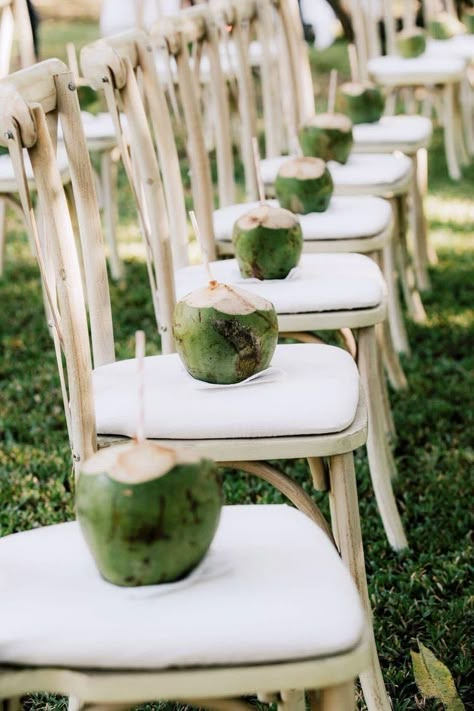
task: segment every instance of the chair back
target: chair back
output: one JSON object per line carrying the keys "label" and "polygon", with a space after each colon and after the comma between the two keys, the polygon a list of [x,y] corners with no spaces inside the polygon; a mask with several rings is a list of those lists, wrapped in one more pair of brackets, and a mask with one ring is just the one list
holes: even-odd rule
{"label": "chair back", "polygon": [[[35,237],[39,264],[52,315],[54,341],[57,346],[58,364],[73,456],[76,463],[91,455],[96,447],[95,420],[91,381],[92,364],[87,315],[80,268],[71,216],[56,159],[57,127],[60,120],[69,162],[75,210],[82,249],[94,364],[98,366],[114,361],[114,341],[104,248],[97,199],[88,150],[80,118],[80,109],[72,74],[60,60],[48,60],[0,80],[0,142],[9,149],[14,168],[26,222]],[[39,239],[22,162],[25,150],[31,161],[39,207]]]}
{"label": "chair back", "polygon": [[20,57],[20,63],[21,67],[27,67],[35,63],[36,59],[34,46],[32,29],[27,7],[26,0],[0,0],[0,77],[6,76],[10,71],[15,37],[17,37]]}
{"label": "chair back", "polygon": [[[367,60],[384,54],[391,55],[396,54],[396,35],[399,30],[413,28],[416,24],[418,10],[420,6],[418,0],[404,0],[400,3],[395,0],[350,0],[359,65],[360,78],[364,80],[368,78],[367,65]],[[423,12],[426,13],[426,0],[423,3]],[[383,45],[382,37],[386,38]]]}

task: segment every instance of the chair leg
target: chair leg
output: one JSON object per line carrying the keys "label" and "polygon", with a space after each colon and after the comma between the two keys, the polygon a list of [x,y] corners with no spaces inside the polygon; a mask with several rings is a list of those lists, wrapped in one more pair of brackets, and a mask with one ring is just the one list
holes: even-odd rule
{"label": "chair leg", "polygon": [[116,198],[115,191],[117,176],[117,168],[110,151],[103,151],[100,156],[101,167],[100,172],[103,201],[103,210],[105,226],[105,231],[109,252],[110,269],[112,278],[117,281],[123,278],[124,274],[123,264],[118,253],[116,231],[116,207],[117,203]]}
{"label": "chair leg", "polygon": [[[420,148],[416,154],[416,171],[418,186],[418,191],[423,205],[428,189],[428,152],[426,148]],[[436,265],[438,261],[437,255],[434,247],[430,239],[427,226],[426,215],[424,208],[423,211],[425,222],[425,229],[424,233],[425,241],[424,247],[425,251],[425,257],[429,265]]]}
{"label": "chair leg", "polygon": [[338,686],[330,687],[321,690],[319,696],[317,709],[320,711],[353,711],[355,707],[355,695],[354,684],[350,682]]}
{"label": "chair leg", "polygon": [[6,243],[6,203],[4,199],[0,199],[0,277],[2,277],[4,272],[5,259]]}
{"label": "chair leg", "polygon": [[398,210],[398,218],[399,230],[397,244],[399,274],[406,305],[411,318],[416,322],[420,323],[426,321],[426,315],[419,291],[417,289],[415,277],[412,268],[406,240],[406,223],[405,219],[406,199],[406,195],[400,195],[395,198],[395,202]]}
{"label": "chair leg", "polygon": [[383,402],[383,427],[389,442],[396,440],[397,435],[390,402],[387,384],[387,379],[384,372],[382,355],[379,341],[377,338],[377,377],[381,385],[382,398]]}
{"label": "chair leg", "polygon": [[305,711],[306,706],[305,699],[305,694],[304,690],[290,690],[281,692],[281,700],[278,701],[277,706],[278,711]]}
{"label": "chair leg", "polygon": [[365,568],[364,554],[362,541],[353,456],[352,452],[332,457],[330,461],[330,474],[331,496],[333,503],[331,511],[333,528],[337,534],[341,556],[352,575],[354,579],[366,611],[371,631],[371,662],[369,668],[359,675],[368,711],[391,711],[391,706],[385,688],[371,623],[372,617]]}
{"label": "chair leg", "polygon": [[449,174],[452,180],[458,180],[462,177],[458,161],[456,148],[455,123],[455,105],[454,84],[448,83],[443,88],[443,113],[444,135],[444,141],[447,165]]}
{"label": "chair leg", "polygon": [[464,128],[463,119],[464,112],[462,106],[462,81],[454,87],[454,111],[455,131],[456,149],[459,163],[463,166],[468,166],[470,162],[469,154],[466,146],[465,137],[466,136]]}
{"label": "chair leg", "polygon": [[396,467],[383,426],[383,401],[382,386],[378,378],[377,349],[374,327],[359,329],[359,354],[358,365],[362,384],[366,394],[368,413],[368,430],[367,449],[369,465],[372,483],[379,511],[388,540],[393,549],[398,551],[407,547],[407,542],[393,492],[391,481],[396,475]]}
{"label": "chair leg", "polygon": [[409,386],[398,355],[393,345],[392,337],[387,319],[380,324],[376,325],[376,333],[383,364],[392,388],[397,391],[406,389]]}
{"label": "chair leg", "polygon": [[462,121],[466,142],[467,153],[472,157],[474,157],[474,120],[473,112],[474,92],[470,85],[468,77],[463,80],[461,87],[461,105]]}
{"label": "chair leg", "polygon": [[395,230],[393,236],[389,243],[383,249],[381,266],[385,279],[387,287],[387,293],[388,319],[390,327],[391,335],[396,352],[409,355],[410,350],[399,293],[398,276],[396,267],[395,256],[397,233]]}
{"label": "chair leg", "polygon": [[419,189],[417,171],[417,156],[412,157],[413,171],[413,176],[410,187],[411,208],[410,213],[413,241],[413,257],[416,283],[420,291],[424,291],[429,290],[430,286],[429,278],[426,267],[428,262],[426,240],[427,242],[426,229],[426,222],[422,197]]}

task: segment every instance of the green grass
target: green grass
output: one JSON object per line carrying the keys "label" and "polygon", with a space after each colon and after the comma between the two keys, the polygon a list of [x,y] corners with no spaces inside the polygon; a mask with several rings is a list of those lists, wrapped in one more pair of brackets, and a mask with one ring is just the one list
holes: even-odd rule
{"label": "green grass", "polygon": [[[419,638],[450,668],[467,709],[473,709],[472,648],[472,552],[470,536],[474,454],[473,439],[474,206],[472,200],[474,168],[465,171],[462,182],[455,184],[447,178],[439,131],[430,152],[430,192],[427,204],[431,238],[438,249],[439,263],[431,272],[433,290],[423,297],[429,318],[424,325],[408,324],[413,355],[404,362],[410,385],[408,392],[390,393],[398,432],[396,453],[399,475],[395,490],[411,545],[409,552],[398,556],[388,548],[375,507],[364,450],[357,453],[357,474],[371,598],[374,609],[376,633],[385,677],[396,711],[420,708],[435,709],[440,706],[417,695],[410,662],[410,649],[416,649]],[[10,214],[6,274],[0,282],[0,443],[0,535],[73,518],[73,480],[52,344],[45,327],[38,273],[19,220]],[[144,264],[139,257],[127,260],[127,286],[112,288],[119,358],[132,355],[134,329],[145,328],[150,354],[159,350]],[[228,474],[224,480],[227,503],[280,501],[280,496],[265,484],[254,479]],[[126,254],[133,254],[138,235],[131,199],[122,177],[120,193],[120,238]],[[28,709],[64,709],[63,699],[36,695],[26,700]],[[304,461],[284,462],[284,469],[310,489]],[[71,36],[71,26],[61,25],[60,30],[44,28],[56,42],[53,53]],[[327,55],[315,58],[315,67],[328,62]],[[82,28],[75,27],[72,34],[82,37]],[[95,34],[93,25],[87,38]]]}

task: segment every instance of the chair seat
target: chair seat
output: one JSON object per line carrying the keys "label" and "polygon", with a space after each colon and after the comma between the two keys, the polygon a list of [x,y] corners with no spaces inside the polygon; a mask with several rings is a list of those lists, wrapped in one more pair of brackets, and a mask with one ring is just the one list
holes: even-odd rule
{"label": "chair seat", "polygon": [[379,121],[373,123],[357,124],[353,126],[354,151],[369,152],[373,149],[375,152],[396,150],[406,153],[413,153],[420,148],[429,146],[432,134],[432,121],[426,117],[411,115],[383,116]]}
{"label": "chair seat", "polygon": [[[145,434],[147,438],[164,439],[222,439],[312,435],[344,431],[354,421],[359,398],[359,378],[357,368],[351,356],[342,349],[324,345],[297,344],[293,345],[278,345],[271,364],[283,372],[276,380],[258,381],[242,386],[209,387],[188,375],[177,355],[147,357],[145,363]],[[115,362],[95,369],[93,375],[97,432],[101,435],[121,435],[130,437],[135,434],[137,418],[137,365],[135,359]]]}
{"label": "chair seat", "polygon": [[[211,264],[212,271],[218,281],[229,284],[235,284],[244,289],[260,295],[273,303],[278,314],[289,314],[371,308],[380,304],[385,297],[385,287],[383,278],[379,268],[369,257],[357,254],[303,254],[298,267],[286,279],[260,281],[242,278],[236,259],[221,260]],[[206,272],[203,265],[187,267],[178,271],[176,275],[176,290],[178,299],[206,283]]]}
{"label": "chair seat", "polygon": [[471,62],[474,58],[474,35],[466,34],[461,34],[447,40],[429,40],[428,43],[427,52],[432,56],[438,57],[442,55],[448,55],[462,58]]}
{"label": "chair seat", "polygon": [[[330,240],[344,240],[371,237],[382,233],[390,227],[392,220],[392,212],[390,204],[386,200],[376,197],[368,196],[348,197],[337,196],[332,197],[327,211],[320,213],[312,213],[305,215],[299,215],[300,222],[305,241]],[[233,227],[238,218],[258,206],[259,202],[249,202],[227,206],[214,211],[213,221],[216,240],[231,242]],[[277,200],[268,200],[269,205],[278,205]]]}
{"label": "chair seat", "polygon": [[136,588],[119,588],[102,580],[75,521],[7,536],[0,541],[0,664],[101,669],[163,669],[171,667],[218,666],[295,660],[337,654],[351,650],[362,640],[364,617],[353,581],[325,533],[298,511],[285,505],[237,506],[224,506],[217,533],[206,558],[189,577],[177,583]]}
{"label": "chair seat", "polygon": [[465,69],[466,63],[463,58],[452,56],[436,56],[432,54],[425,53],[417,58],[404,58],[392,55],[373,58],[369,60],[367,65],[369,74],[376,82],[388,86],[428,84],[429,85],[440,83],[453,82],[461,80]]}
{"label": "chair seat", "polygon": [[[5,154],[0,156],[0,193],[17,193],[17,186],[12,162],[9,155]],[[57,152],[57,160],[60,173],[63,183],[68,183],[70,174],[69,171],[69,166],[66,152],[63,146],[59,144]],[[31,163],[25,148],[24,157],[26,175],[30,188],[34,188],[34,181]]]}
{"label": "chair seat", "polygon": [[[346,164],[341,164],[334,161],[328,161],[328,167],[333,179],[335,194],[343,195],[359,193],[364,194],[383,195],[406,186],[411,178],[412,170],[411,159],[401,154],[396,155],[378,154],[352,154]],[[288,160],[288,156],[280,156],[260,161],[261,173],[264,184],[268,186],[273,185],[281,166]]]}

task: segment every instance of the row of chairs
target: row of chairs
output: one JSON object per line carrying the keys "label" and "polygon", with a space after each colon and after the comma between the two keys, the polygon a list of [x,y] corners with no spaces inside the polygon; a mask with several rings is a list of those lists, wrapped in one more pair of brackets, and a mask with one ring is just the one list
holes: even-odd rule
{"label": "row of chairs", "polygon": [[[29,583],[25,604],[10,621],[12,640],[0,662],[20,665],[20,670],[0,671],[0,695],[7,699],[40,687],[78,697],[78,703],[132,703],[154,698],[182,699],[220,708],[219,698],[259,692],[263,699],[296,709],[305,702],[301,690],[320,690],[310,697],[316,709],[353,708],[352,679],[359,673],[368,709],[390,709],[373,638],[361,537],[352,452],[366,440],[375,495],[389,541],[396,550],[407,545],[390,484],[396,470],[389,443],[394,434],[383,368],[399,388],[406,384],[391,337],[403,326],[393,277],[396,259],[409,297],[417,293],[410,274],[403,219],[394,227],[389,195],[403,218],[403,202],[413,186],[413,162],[429,141],[430,132],[414,144],[412,157],[382,155],[385,179],[390,166],[392,182],[372,180],[380,156],[355,156],[357,169],[332,168],[338,192],[327,213],[302,218],[306,246],[297,280],[246,285],[274,302],[282,335],[305,344],[279,345],[273,362],[285,371],[286,380],[209,393],[195,390],[183,373],[174,350],[170,327],[174,300],[207,281],[203,267],[189,265],[185,200],[174,127],[185,128],[195,208],[210,257],[230,254],[232,221],[252,206],[248,201],[235,206],[229,96],[238,98],[241,132],[239,137],[249,198],[254,196],[258,176],[251,158],[251,139],[262,124],[270,133],[279,120],[287,148],[295,148],[294,134],[309,78],[309,65],[292,1],[247,1],[202,6],[156,24],[149,35],[133,31],[84,48],[81,63],[85,79],[104,94],[136,204],[144,238],[153,299],[165,355],[146,359],[147,437],[160,441],[192,445],[226,466],[269,480],[314,522],[280,508],[253,512],[249,506],[226,512],[221,542],[228,555],[251,555],[252,548],[242,548],[249,535],[259,541],[266,528],[268,545],[254,565],[251,591],[280,589],[285,599],[273,598],[280,616],[292,598],[292,613],[268,625],[268,611],[258,595],[247,638],[242,643],[231,621],[237,591],[218,588],[223,575],[208,580],[209,604],[229,610],[225,635],[234,657],[223,651],[223,638],[214,632],[223,622],[207,611],[206,627],[192,626],[173,665],[187,668],[168,672],[169,657],[146,656],[148,616],[172,615],[176,623],[163,647],[184,635],[178,624],[184,609],[192,608],[196,592],[192,587],[168,611],[158,605],[144,607],[138,634],[122,627],[115,635],[97,626],[101,611],[117,603],[121,621],[133,612],[130,602],[97,585],[72,524],[10,537],[0,547],[11,572],[10,596],[35,559],[51,561],[45,575]],[[1,81],[1,138],[9,149],[27,224],[37,247],[57,353],[72,452],[78,466],[98,448],[135,434],[135,360],[116,361],[106,263],[95,186],[72,72],[53,59]],[[306,458],[314,488],[330,492],[331,531],[310,496],[267,460]],[[67,155],[80,239],[79,254],[55,153],[58,118]],[[220,206],[215,212],[209,158],[201,117],[202,102],[212,101]],[[263,112],[260,122],[249,57],[252,33],[261,39]],[[58,631],[48,652],[34,644],[29,631],[40,616]],[[341,349],[316,343],[313,331],[342,330],[357,362]],[[22,148],[29,153],[41,210],[37,228],[28,188]],[[236,78],[231,87],[221,67],[227,32],[235,46]],[[365,609],[365,621],[331,546],[331,537],[354,578]],[[282,143],[273,138],[261,168],[268,190]],[[59,583],[54,573],[57,563],[71,574],[62,581],[65,605],[41,607]],[[230,283],[239,282],[235,259],[212,262],[217,279]],[[269,557],[279,562],[279,576],[265,579],[255,573]],[[78,585],[83,596],[101,598],[90,612],[73,592]],[[309,555],[321,565],[318,582],[307,573]],[[73,628],[61,630],[61,615],[79,620]],[[199,627],[216,642],[209,655]],[[290,569],[287,563],[300,549],[306,553]],[[282,643],[289,635],[300,641],[291,650]],[[76,551],[79,565],[71,565],[68,544]],[[309,609],[313,624],[304,636]],[[194,655],[186,656],[186,644],[192,642]],[[295,580],[302,597],[293,599]],[[388,278],[386,286],[378,261]],[[168,78],[164,87],[162,66]]]}

